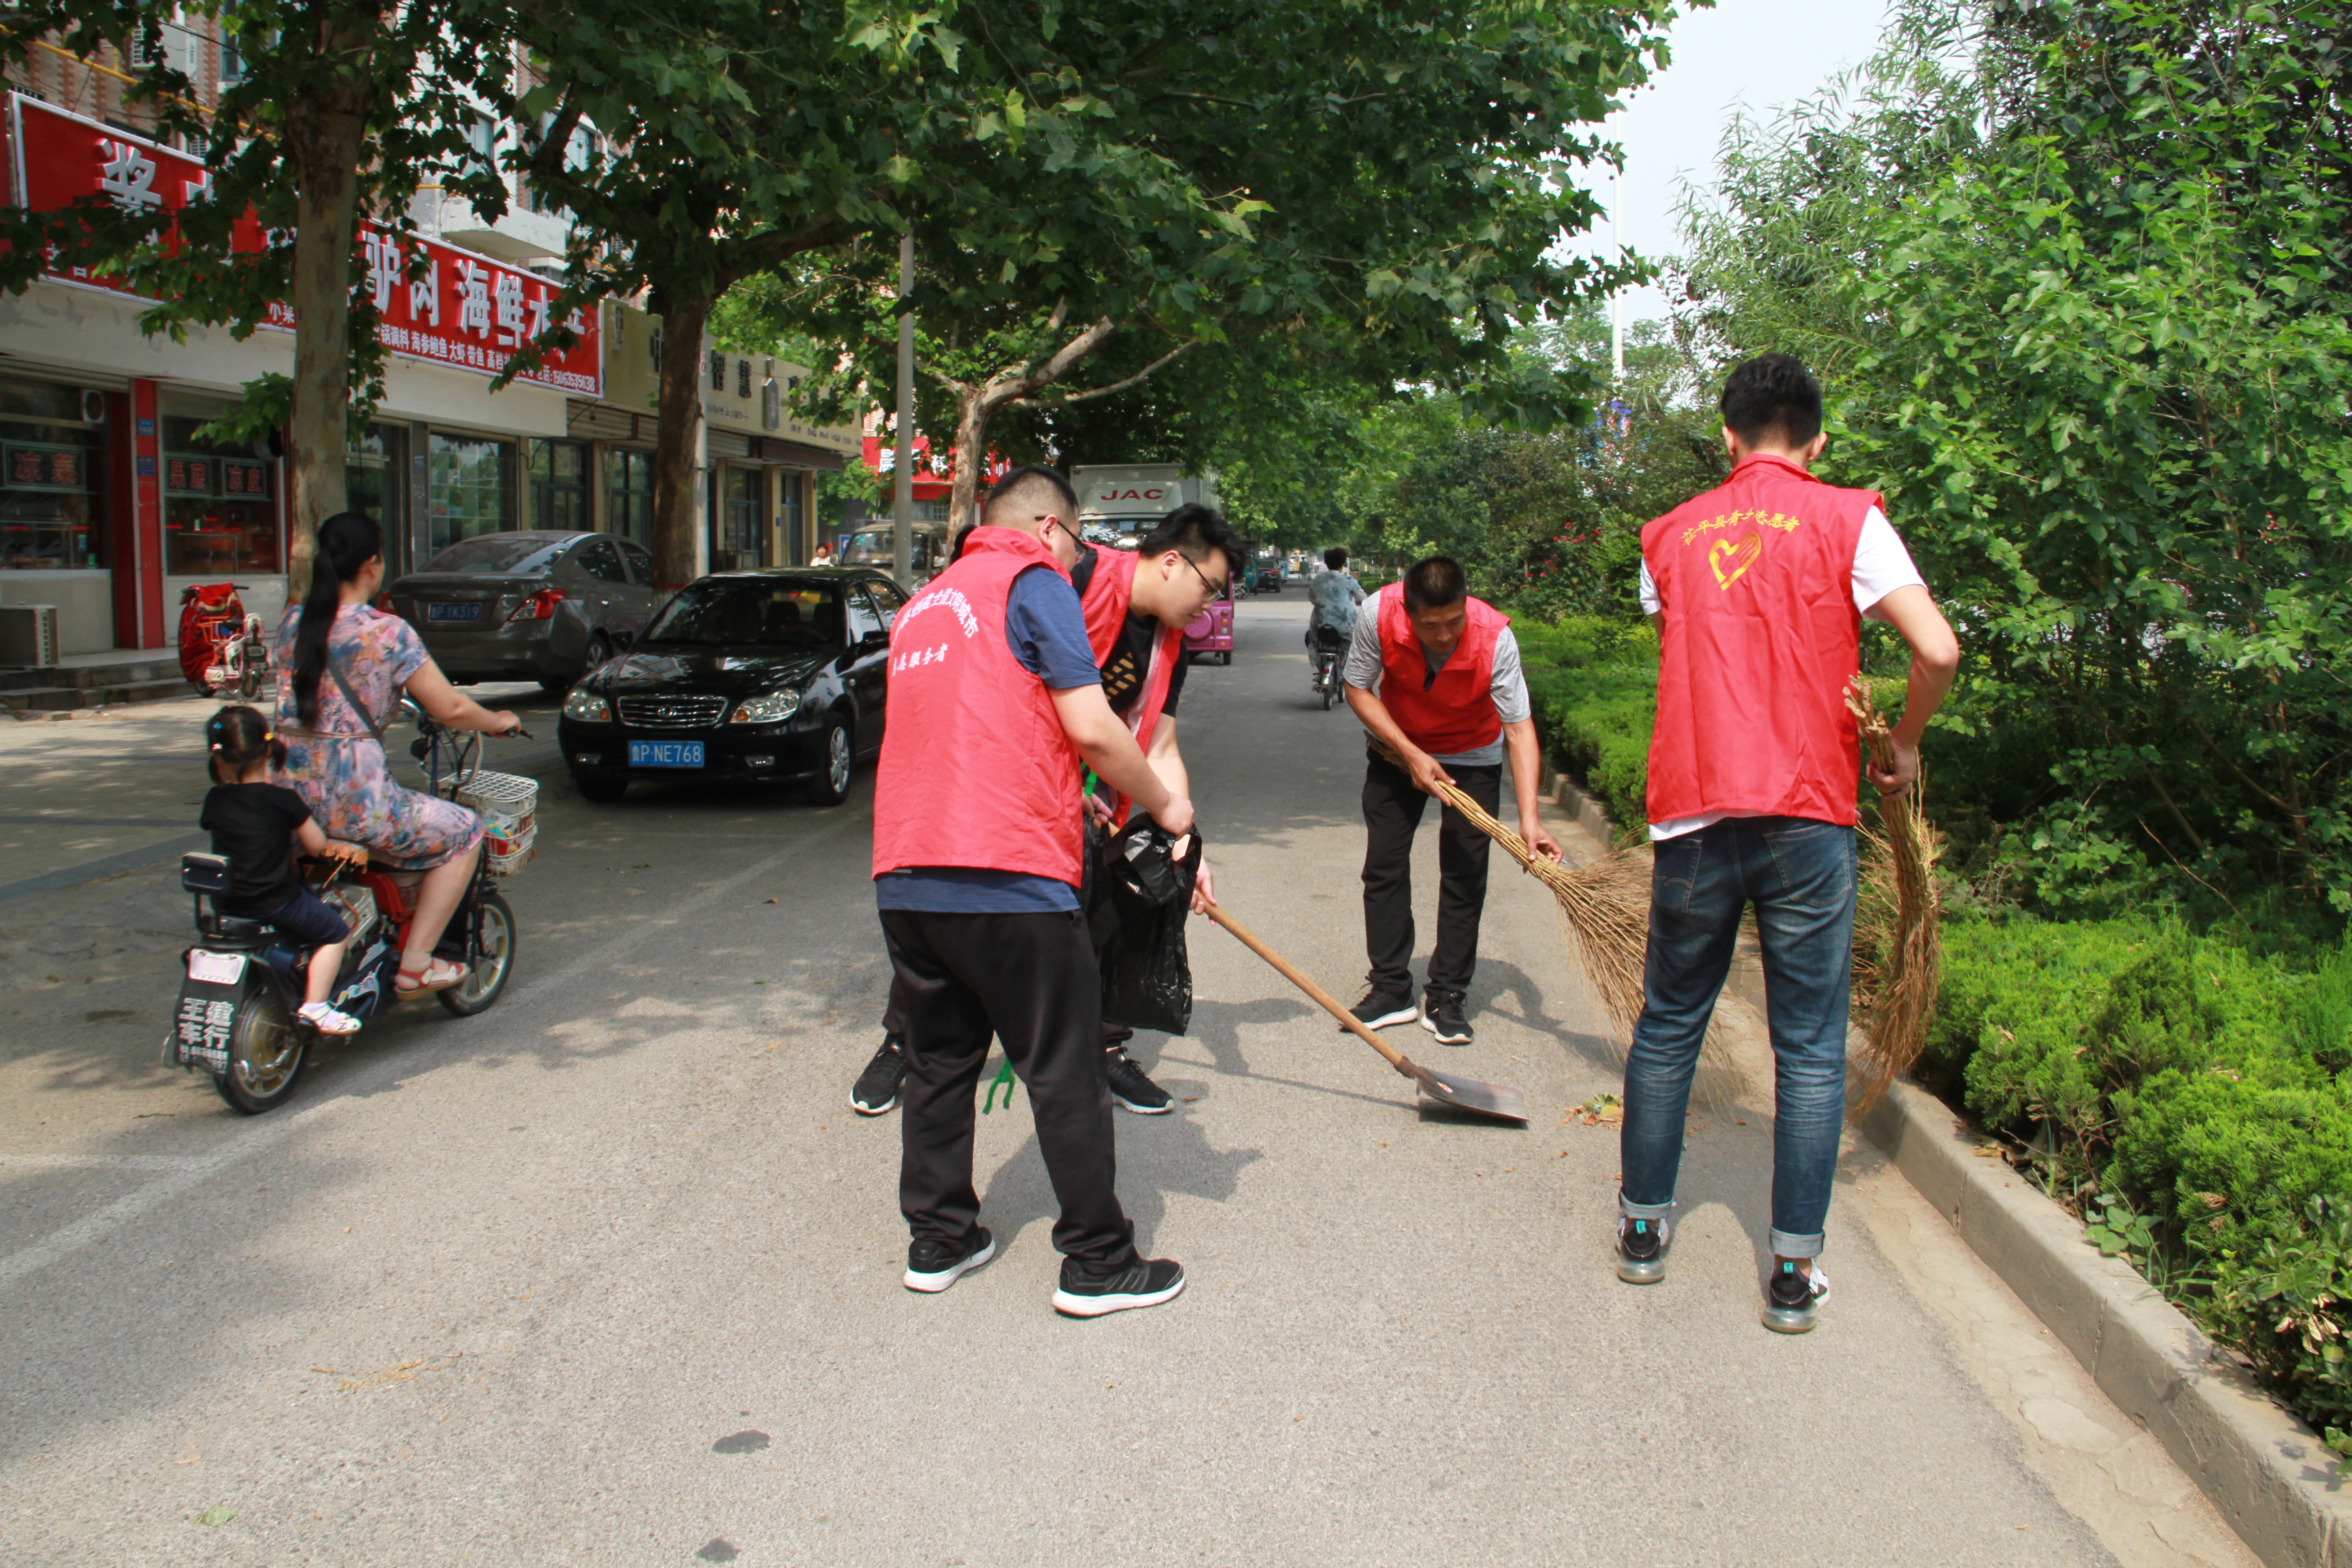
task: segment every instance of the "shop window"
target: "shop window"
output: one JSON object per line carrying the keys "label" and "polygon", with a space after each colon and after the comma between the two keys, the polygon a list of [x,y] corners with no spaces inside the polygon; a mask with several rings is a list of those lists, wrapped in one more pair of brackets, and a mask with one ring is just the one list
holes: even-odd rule
{"label": "shop window", "polygon": [[794,565],[805,564],[808,552],[806,533],[806,477],[800,472],[787,471],[782,477],[782,515],[780,525],[785,536],[787,562]]}
{"label": "shop window", "polygon": [[37,570],[100,569],[108,564],[102,501],[106,479],[103,395],[52,384],[0,380],[0,569]]}
{"label": "shop window", "polygon": [[730,467],[726,471],[721,493],[723,505],[716,524],[711,562],[713,571],[746,569],[761,565],[765,520],[765,473],[764,469]]}
{"label": "shop window", "polygon": [[514,528],[513,443],[436,433],[431,435],[427,474],[428,551],[435,553],[461,540]]}
{"label": "shop window", "polygon": [[530,503],[529,526],[536,530],[581,531],[590,530],[587,448],[583,444],[562,441],[535,440],[530,443],[528,459]]}
{"label": "shop window", "polygon": [[653,539],[653,453],[620,448],[606,448],[604,455],[604,482],[606,497],[606,531],[650,549]]}
{"label": "shop window", "polygon": [[376,424],[346,447],[347,506],[376,521],[389,548],[404,539],[406,494],[401,458],[405,447],[405,431]]}
{"label": "shop window", "polygon": [[195,434],[216,415],[164,413],[162,418],[162,487],[164,500],[165,573],[177,575],[211,575],[241,573],[273,574],[281,571],[276,461],[257,457],[251,448],[209,442]]}

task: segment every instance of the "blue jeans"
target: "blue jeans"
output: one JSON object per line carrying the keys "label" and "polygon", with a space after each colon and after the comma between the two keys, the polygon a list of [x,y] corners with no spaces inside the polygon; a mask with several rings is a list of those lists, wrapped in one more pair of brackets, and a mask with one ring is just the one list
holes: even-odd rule
{"label": "blue jeans", "polygon": [[1822,1251],[1843,1118],[1856,863],[1853,828],[1801,817],[1736,817],[1655,845],[1643,1003],[1626,1065],[1620,1210],[1630,1218],[1662,1218],[1673,1208],[1691,1086],[1705,1032],[1734,955],[1741,910],[1754,904],[1761,943],[1770,1038],[1777,1064],[1770,1246],[1776,1257],[1812,1258]]}

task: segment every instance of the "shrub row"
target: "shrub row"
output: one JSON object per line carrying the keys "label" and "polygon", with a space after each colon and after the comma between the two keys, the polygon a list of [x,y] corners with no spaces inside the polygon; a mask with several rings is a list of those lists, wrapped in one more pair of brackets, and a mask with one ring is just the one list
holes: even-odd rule
{"label": "shrub row", "polygon": [[1545,752],[1556,766],[1580,779],[1623,829],[1646,820],[1646,758],[1654,719],[1657,658],[1655,636],[1644,624],[1601,617],[1573,617],[1555,623],[1514,622],[1537,725]]}

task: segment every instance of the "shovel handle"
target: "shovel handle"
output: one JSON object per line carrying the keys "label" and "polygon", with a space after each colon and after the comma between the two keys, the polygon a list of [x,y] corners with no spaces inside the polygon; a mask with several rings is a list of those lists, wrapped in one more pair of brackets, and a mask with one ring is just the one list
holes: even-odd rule
{"label": "shovel handle", "polygon": [[1213,902],[1204,911],[1208,918],[1230,932],[1333,1016],[1346,1028],[1369,1044],[1401,1074],[1409,1078],[1417,1077],[1406,1058],[1345,1009],[1339,1001],[1275,952]]}

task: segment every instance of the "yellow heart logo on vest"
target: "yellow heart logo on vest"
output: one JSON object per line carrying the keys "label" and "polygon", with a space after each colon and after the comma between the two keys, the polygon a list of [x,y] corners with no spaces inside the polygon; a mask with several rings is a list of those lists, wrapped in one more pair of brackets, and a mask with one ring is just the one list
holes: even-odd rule
{"label": "yellow heart logo on vest", "polygon": [[1738,541],[1717,540],[1708,552],[1710,565],[1720,586],[1726,590],[1753,564],[1761,553],[1762,546],[1760,535],[1751,534]]}

